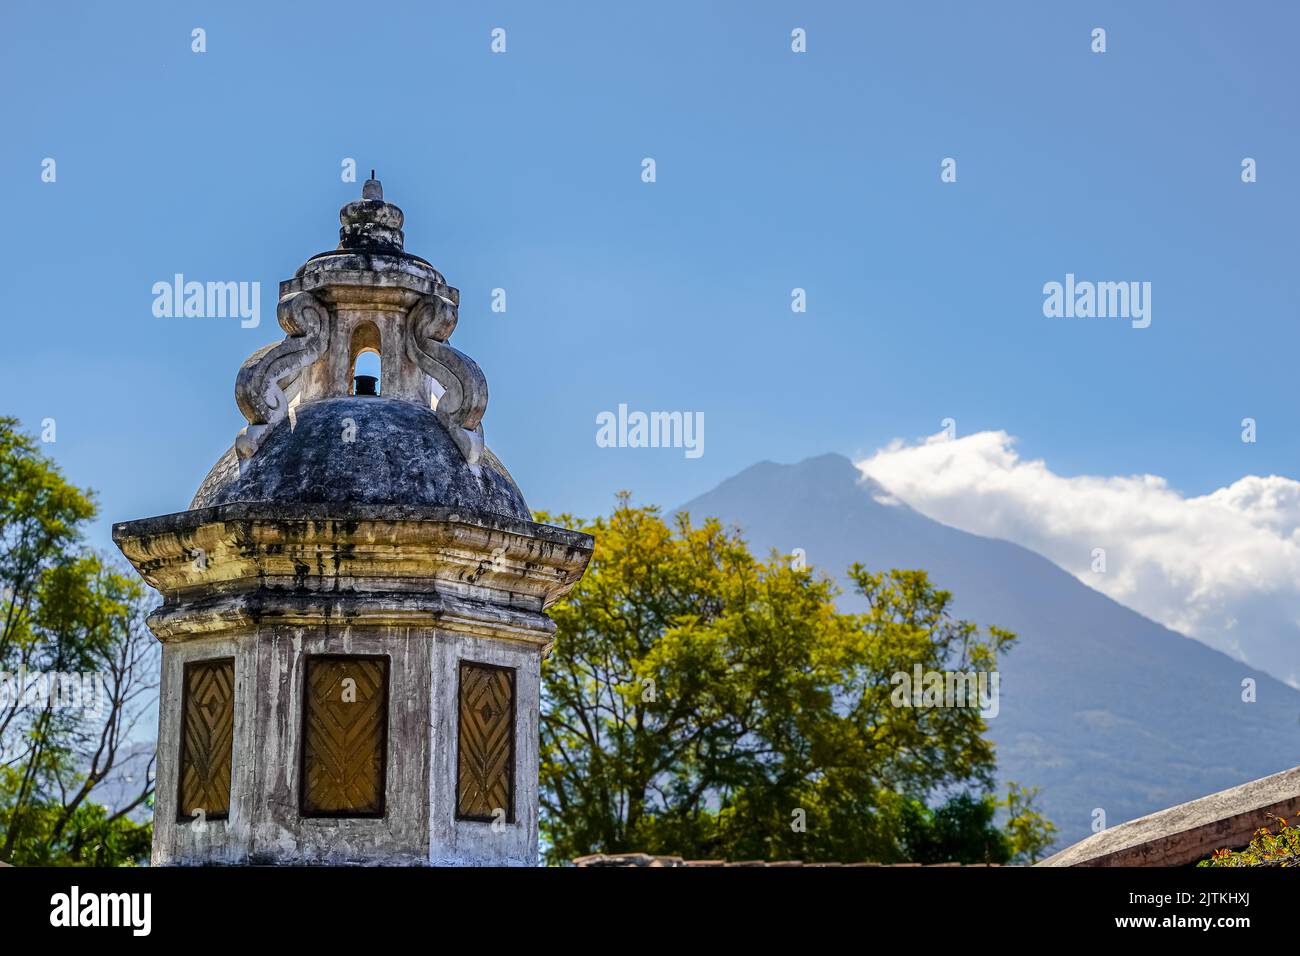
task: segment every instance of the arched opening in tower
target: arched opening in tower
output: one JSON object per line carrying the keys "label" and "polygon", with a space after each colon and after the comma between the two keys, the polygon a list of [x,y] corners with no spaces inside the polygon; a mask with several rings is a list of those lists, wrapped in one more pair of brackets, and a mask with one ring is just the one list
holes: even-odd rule
{"label": "arched opening in tower", "polygon": [[381,341],[379,329],[373,322],[365,321],[357,325],[353,332],[350,351],[351,357],[351,382],[350,393],[357,396],[382,395],[382,364]]}

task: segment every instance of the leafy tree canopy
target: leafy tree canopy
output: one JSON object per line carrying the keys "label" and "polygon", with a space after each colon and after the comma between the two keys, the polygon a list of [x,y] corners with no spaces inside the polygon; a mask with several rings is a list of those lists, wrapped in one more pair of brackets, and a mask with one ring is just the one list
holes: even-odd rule
{"label": "leafy tree canopy", "polygon": [[151,801],[152,763],[136,768],[132,794],[111,811],[92,799],[97,787],[121,777],[133,726],[152,699],[157,651],[143,626],[142,587],[85,546],[83,529],[96,514],[92,496],[70,483],[12,418],[0,418],[0,679],[0,860],[20,864],[111,864],[142,861],[148,856],[149,828],[129,820],[130,811]]}
{"label": "leafy tree canopy", "polygon": [[589,853],[641,851],[696,858],[828,861],[995,862],[1035,858],[1050,843],[1051,825],[1031,808],[1033,792],[1014,787],[1002,805],[1010,818],[1005,830],[994,826],[994,751],[978,707],[896,706],[894,674],[921,671],[993,671],[1015,636],[994,626],[984,631],[949,614],[951,595],[932,586],[923,570],[873,573],[856,564],[848,574],[869,608],[862,615],[837,612],[833,583],[774,555],[767,564],[754,559],[740,536],[711,519],[696,527],[685,514],[666,522],[655,507],[632,507],[625,493],[610,516],[588,521],[566,515],[538,517],[596,535],[596,551],[586,577],[551,613],[557,625],[555,651],[543,667],[542,759],[542,831],[552,863]]}

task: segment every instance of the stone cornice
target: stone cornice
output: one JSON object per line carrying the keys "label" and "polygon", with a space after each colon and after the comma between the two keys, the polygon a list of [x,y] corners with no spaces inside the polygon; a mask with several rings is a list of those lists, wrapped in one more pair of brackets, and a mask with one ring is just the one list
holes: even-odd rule
{"label": "stone cornice", "polygon": [[408,506],[234,503],[114,525],[113,539],[145,580],[163,594],[164,603],[150,619],[155,632],[163,641],[268,623],[319,624],[330,621],[381,626],[436,626],[547,644],[554,629],[542,612],[577,583],[592,554],[593,539],[585,534],[498,515]]}

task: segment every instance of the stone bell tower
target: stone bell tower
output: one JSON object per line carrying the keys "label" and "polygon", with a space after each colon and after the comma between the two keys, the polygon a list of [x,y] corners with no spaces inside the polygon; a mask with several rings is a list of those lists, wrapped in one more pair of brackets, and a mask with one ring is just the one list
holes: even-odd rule
{"label": "stone bell tower", "polygon": [[[339,248],[312,257],[279,287],[278,319],[287,336],[252,354],[237,374],[235,400],[249,423],[211,470],[187,511],[114,525],[113,538],[144,579],[164,596],[148,623],[163,645],[153,858],[154,865],[218,863],[380,863],[416,865],[531,865],[537,863],[540,666],[555,629],[544,610],[578,582],[593,551],[590,536],[535,523],[514,480],[483,441],[487,383],[477,363],[446,343],[458,321],[458,294],[428,262],[403,250],[403,215],[371,178],[359,199],[342,207]],[[379,355],[381,375],[355,377],[356,358],[367,351]]]}

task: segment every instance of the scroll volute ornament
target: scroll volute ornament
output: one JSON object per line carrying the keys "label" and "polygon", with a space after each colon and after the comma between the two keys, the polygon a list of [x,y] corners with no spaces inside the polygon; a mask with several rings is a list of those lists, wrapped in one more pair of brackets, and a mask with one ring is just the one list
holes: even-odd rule
{"label": "scroll volute ornament", "polygon": [[406,352],[409,359],[444,388],[444,393],[438,400],[435,412],[470,465],[476,464],[482,456],[484,443],[481,421],[488,402],[488,391],[485,376],[475,361],[446,343],[457,323],[457,307],[455,301],[433,293],[425,297],[410,309],[407,316]]}
{"label": "scroll volute ornament", "polygon": [[256,351],[245,361],[238,374],[235,388],[237,404],[249,423],[236,439],[236,450],[242,464],[255,453],[265,433],[287,415],[288,407],[305,368],[317,360],[329,348],[329,308],[311,292],[296,292],[282,298],[277,306],[277,317],[280,325],[288,334],[286,338]]}

